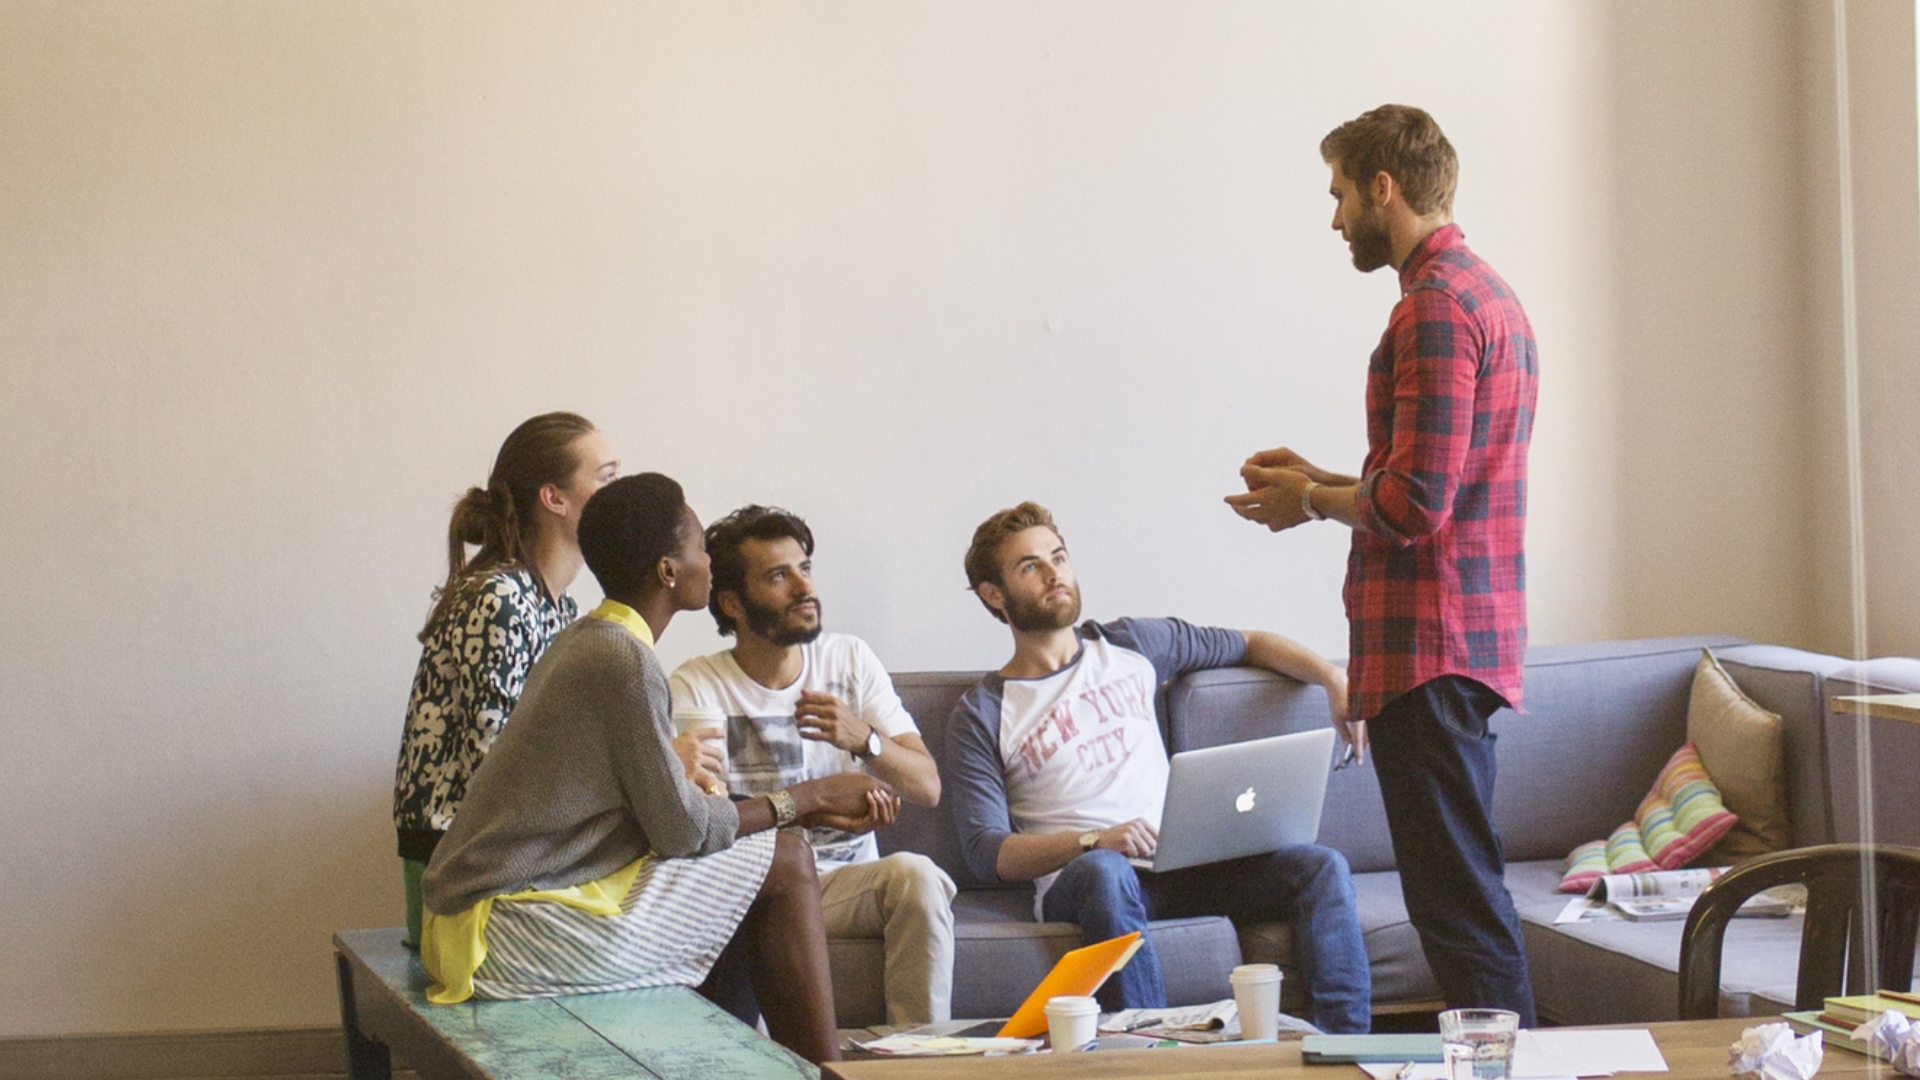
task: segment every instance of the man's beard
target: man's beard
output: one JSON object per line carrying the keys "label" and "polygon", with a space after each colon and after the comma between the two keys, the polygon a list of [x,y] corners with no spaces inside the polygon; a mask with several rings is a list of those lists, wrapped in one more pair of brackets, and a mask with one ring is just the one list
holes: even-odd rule
{"label": "man's beard", "polygon": [[[803,645],[812,642],[823,632],[823,620],[818,617],[811,626],[788,626],[787,613],[792,609],[760,604],[750,599],[741,597],[747,626],[757,635],[777,646]],[[815,603],[816,611],[822,610],[817,597],[807,597],[791,606],[807,602]]]}
{"label": "man's beard", "polygon": [[1009,596],[1006,611],[1008,622],[1013,629],[1025,632],[1047,632],[1071,626],[1078,620],[1081,612],[1081,597],[1078,588],[1070,585],[1070,595],[1066,604],[1049,605],[1044,598],[1029,603]]}
{"label": "man's beard", "polygon": [[1347,226],[1347,235],[1354,265],[1360,272],[1370,272],[1390,264],[1392,260],[1392,243],[1391,236],[1384,222],[1375,214],[1368,212],[1355,217]]}

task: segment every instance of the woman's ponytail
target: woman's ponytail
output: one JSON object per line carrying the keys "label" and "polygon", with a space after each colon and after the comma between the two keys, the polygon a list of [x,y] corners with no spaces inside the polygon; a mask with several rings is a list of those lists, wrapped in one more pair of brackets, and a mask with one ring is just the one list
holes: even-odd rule
{"label": "woman's ponytail", "polygon": [[[548,484],[567,485],[581,464],[572,443],[595,430],[592,424],[576,414],[560,412],[533,417],[516,428],[502,445],[486,487],[470,487],[453,508],[447,534],[448,572],[445,582],[434,593],[434,608],[419,636],[422,641],[441,616],[456,585],[467,576],[507,568],[531,568],[530,557],[537,527],[539,491]],[[468,546],[479,548],[469,559]]]}

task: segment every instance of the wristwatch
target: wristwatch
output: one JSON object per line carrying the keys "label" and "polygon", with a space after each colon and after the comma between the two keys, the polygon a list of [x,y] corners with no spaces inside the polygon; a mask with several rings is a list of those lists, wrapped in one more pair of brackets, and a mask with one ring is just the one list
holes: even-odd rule
{"label": "wristwatch", "polygon": [[1315,508],[1311,499],[1312,492],[1321,485],[1308,479],[1301,495],[1301,508],[1304,515],[1310,520],[1318,521],[1324,519],[1324,515]]}
{"label": "wristwatch", "polygon": [[870,727],[868,735],[863,746],[852,751],[854,757],[863,760],[870,760],[881,755],[884,745],[883,739],[878,730]]}
{"label": "wristwatch", "polygon": [[1099,831],[1088,831],[1079,835],[1078,840],[1083,853],[1093,851],[1097,846],[1101,835]]}

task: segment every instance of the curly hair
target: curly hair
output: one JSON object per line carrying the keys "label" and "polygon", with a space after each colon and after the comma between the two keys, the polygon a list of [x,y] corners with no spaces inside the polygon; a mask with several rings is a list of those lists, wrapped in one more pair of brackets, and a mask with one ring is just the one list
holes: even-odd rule
{"label": "curly hair", "polygon": [[578,525],[578,540],[585,562],[609,597],[630,599],[645,593],[650,576],[661,560],[679,551],[685,534],[690,535],[684,492],[679,483],[659,473],[645,473],[618,479],[601,488],[587,502]]}
{"label": "curly hair", "polygon": [[797,515],[783,509],[754,504],[743,507],[710,524],[705,533],[706,545],[711,564],[712,584],[708,608],[721,634],[737,635],[736,622],[723,612],[720,599],[722,591],[731,591],[740,596],[745,594],[747,566],[742,548],[747,539],[772,540],[787,538],[795,540],[808,557],[814,552],[814,537],[806,522]]}

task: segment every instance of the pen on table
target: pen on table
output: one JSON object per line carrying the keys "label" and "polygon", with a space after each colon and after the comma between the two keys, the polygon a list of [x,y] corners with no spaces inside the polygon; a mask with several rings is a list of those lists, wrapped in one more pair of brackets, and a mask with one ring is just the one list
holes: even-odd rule
{"label": "pen on table", "polygon": [[1415,1066],[1415,1062],[1409,1061],[1401,1066],[1392,1076],[1392,1080],[1407,1080],[1413,1073]]}

